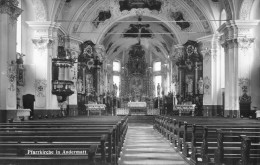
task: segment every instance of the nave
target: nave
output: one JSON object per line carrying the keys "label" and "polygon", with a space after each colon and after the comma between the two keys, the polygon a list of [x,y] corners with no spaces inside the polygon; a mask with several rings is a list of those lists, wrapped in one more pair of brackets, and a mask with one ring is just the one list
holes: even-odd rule
{"label": "nave", "polygon": [[145,165],[188,165],[184,159],[176,152],[174,148],[167,139],[160,134],[160,133],[153,129],[153,125],[141,123],[136,124],[134,123],[129,123],[128,129],[122,151],[122,155],[119,161],[119,165],[138,165],[136,164]]}
{"label": "nave", "polygon": [[9,120],[9,123],[0,123],[0,164],[7,165],[41,165],[45,164],[58,165],[80,164],[103,165],[112,165],[116,164],[123,165],[150,165],[157,164],[174,165],[179,164],[183,165],[188,164],[196,165],[205,164],[211,164],[234,165],[238,164],[249,165],[257,165],[260,161],[260,125],[258,120],[246,119],[234,119],[219,117],[212,118],[206,117],[172,116],[154,116],[153,124],[151,124],[148,117],[145,118],[140,116],[142,122],[137,122],[138,116],[133,117],[128,116],[94,116],[68,117],[56,119],[42,119],[26,121],[15,121]]}

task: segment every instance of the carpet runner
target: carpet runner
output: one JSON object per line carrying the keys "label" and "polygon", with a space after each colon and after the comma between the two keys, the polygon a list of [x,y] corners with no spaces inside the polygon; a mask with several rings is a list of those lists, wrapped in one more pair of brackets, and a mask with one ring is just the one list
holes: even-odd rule
{"label": "carpet runner", "polygon": [[118,161],[119,165],[188,165],[188,163],[176,152],[168,141],[161,135],[153,129],[152,125],[148,124],[144,124],[138,123],[139,124],[130,123],[127,132],[126,137],[119,162]]}

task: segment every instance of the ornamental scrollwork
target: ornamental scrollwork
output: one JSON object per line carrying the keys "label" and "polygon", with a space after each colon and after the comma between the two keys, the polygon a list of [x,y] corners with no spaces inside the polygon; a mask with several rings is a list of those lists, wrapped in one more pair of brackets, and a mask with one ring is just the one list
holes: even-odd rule
{"label": "ornamental scrollwork", "polygon": [[35,48],[39,50],[44,50],[51,47],[53,45],[54,41],[50,39],[45,39],[42,38],[38,39],[32,39],[32,41],[34,45]]}
{"label": "ornamental scrollwork", "polygon": [[39,97],[46,97],[46,93],[45,95],[47,84],[47,80],[43,79],[41,80],[35,80],[35,84],[36,96]]}
{"label": "ornamental scrollwork", "polygon": [[10,17],[13,23],[14,22],[15,22],[22,12],[23,10],[18,7],[19,2],[16,0],[0,0],[0,14],[8,14]]}
{"label": "ornamental scrollwork", "polygon": [[254,38],[250,38],[244,37],[243,38],[239,38],[238,40],[238,44],[239,48],[243,51],[243,55],[247,55],[247,52],[249,48],[250,50],[252,43],[253,43],[255,39]]}
{"label": "ornamental scrollwork", "polygon": [[203,78],[205,79],[203,80],[204,82],[204,94],[208,94],[209,95],[210,94],[211,86],[211,79],[207,76]]}
{"label": "ornamental scrollwork", "polygon": [[7,68],[7,75],[9,83],[9,87],[8,90],[11,91],[15,91],[16,89],[15,85],[16,81],[17,74],[16,71],[16,65],[15,61],[10,61],[12,62],[8,63]]}
{"label": "ornamental scrollwork", "polygon": [[238,81],[239,84],[238,85],[240,86],[243,93],[247,93],[248,92],[248,88],[250,81],[248,78],[239,78]]}

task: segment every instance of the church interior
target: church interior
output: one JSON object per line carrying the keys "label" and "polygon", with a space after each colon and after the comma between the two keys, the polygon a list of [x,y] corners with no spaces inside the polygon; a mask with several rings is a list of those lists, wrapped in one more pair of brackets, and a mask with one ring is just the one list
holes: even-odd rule
{"label": "church interior", "polygon": [[260,98],[260,62],[260,22],[260,0],[254,0],[53,0],[0,0],[0,125],[0,164],[81,164],[158,164],[256,164],[260,162]]}

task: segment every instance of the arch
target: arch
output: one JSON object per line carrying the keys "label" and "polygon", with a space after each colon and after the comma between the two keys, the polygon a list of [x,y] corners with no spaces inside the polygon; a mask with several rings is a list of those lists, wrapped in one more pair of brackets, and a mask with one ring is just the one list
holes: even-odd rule
{"label": "arch", "polygon": [[228,20],[232,20],[234,17],[232,9],[229,1],[227,0],[221,0],[222,5],[226,12],[227,21]]}
{"label": "arch", "polygon": [[66,0],[55,0],[55,3],[53,5],[51,19],[52,21],[56,21],[58,18],[65,4]]}
{"label": "arch", "polygon": [[[110,22],[109,26],[104,26],[104,27],[100,32],[99,38],[98,36],[96,43],[101,45],[102,39],[109,29],[115,24],[121,20],[125,19],[126,18],[136,16],[135,14],[131,14],[127,15],[124,15],[115,19],[111,21]],[[177,29],[176,29],[167,22],[163,22],[165,21],[161,18],[157,16],[153,15],[142,15],[144,16],[154,18],[154,19],[162,21],[166,26],[167,27],[173,32],[173,34],[177,40],[178,43],[181,43],[181,38],[178,34]]]}
{"label": "arch", "polygon": [[239,13],[239,19],[243,20],[247,20],[250,19],[250,14],[251,10],[254,0],[244,0],[242,3]]}
{"label": "arch", "polygon": [[[68,31],[71,35],[73,32],[77,32],[79,31],[84,27],[85,27],[83,23],[80,21],[85,20],[87,16],[88,17],[93,14],[92,13],[96,11],[96,10],[102,3],[106,3],[106,7],[107,6],[111,5],[106,1],[102,1],[92,0],[91,1],[87,1],[79,8],[77,12],[73,17],[71,22],[68,26]],[[191,15],[189,15],[192,19],[204,20],[213,19],[213,17],[207,16],[206,15],[210,13],[208,12],[210,11],[201,9],[200,4],[197,4],[189,0],[185,0],[182,2],[180,2],[179,6],[183,7]],[[144,8],[144,13],[149,15],[143,15],[146,16],[153,17],[163,22],[176,34],[178,34],[178,30],[174,25],[170,24],[166,13],[166,16],[164,10],[162,13],[154,14],[150,12],[146,12]],[[117,11],[115,6],[112,5],[110,8],[116,12],[114,13],[113,11],[112,17],[108,22],[110,23],[108,24],[112,24],[117,20],[119,20],[128,16],[136,15],[132,11],[121,13]],[[205,32],[209,33],[213,33],[214,29],[215,31],[217,27],[217,25],[212,22],[204,21],[204,23],[198,24],[196,24],[199,29],[203,29]],[[99,32],[101,33],[105,31],[106,31],[107,27],[101,27],[95,32]],[[166,7],[169,3],[170,2],[164,1],[166,5]],[[179,42],[181,41],[179,36],[177,36]],[[103,24],[106,26],[110,26],[111,25]],[[116,17],[120,17],[118,18],[114,18],[116,13]],[[112,3],[117,3],[115,2],[109,2]],[[165,9],[168,10],[168,8]]]}
{"label": "arch", "polygon": [[260,20],[259,9],[260,11],[260,1],[258,0],[257,1],[253,1],[255,2],[253,3],[251,8],[250,11],[250,19],[259,20]]}
{"label": "arch", "polygon": [[223,9],[220,14],[220,25],[221,25],[226,22],[227,18],[227,14],[225,9]]}
{"label": "arch", "polygon": [[47,4],[46,0],[32,0],[33,7],[35,15],[35,21],[48,21],[49,19]]}
{"label": "arch", "polygon": [[[71,33],[76,30],[78,31],[79,26],[80,28],[80,24],[79,24],[83,19],[86,15],[90,15],[86,13],[89,13],[93,11],[95,11],[95,9],[94,9],[90,11],[87,11],[95,5],[98,6],[102,3],[104,2],[102,0],[101,2],[97,0],[88,0],[90,1],[85,1],[84,3],[74,15],[72,19],[73,20],[76,22],[72,23],[68,26],[68,30],[70,34]],[[75,28],[75,26],[76,24],[77,25],[76,27],[78,28]]]}

